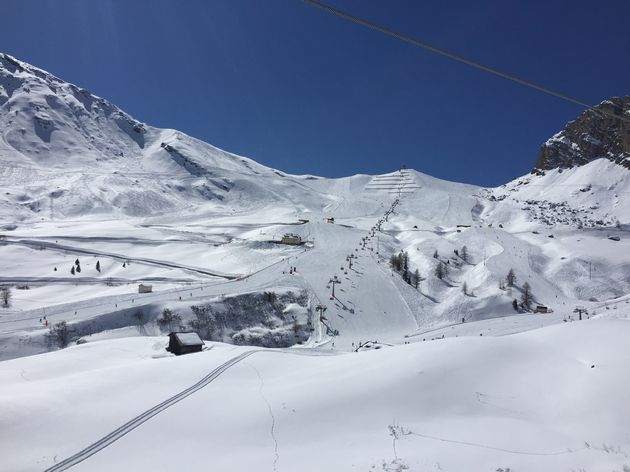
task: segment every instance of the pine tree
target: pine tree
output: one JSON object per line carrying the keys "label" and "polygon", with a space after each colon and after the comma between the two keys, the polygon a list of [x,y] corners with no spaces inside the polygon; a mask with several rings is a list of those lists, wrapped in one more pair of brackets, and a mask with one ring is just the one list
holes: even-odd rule
{"label": "pine tree", "polygon": [[402,277],[405,282],[410,283],[409,264],[409,257],[407,252],[405,251],[401,256],[401,265]]}
{"label": "pine tree", "polygon": [[461,248],[460,254],[459,254],[462,260],[466,262],[468,262],[469,258],[467,248],[465,245]]}
{"label": "pine tree", "polygon": [[437,249],[434,251],[433,258],[437,259],[439,256]]}
{"label": "pine tree", "polygon": [[506,281],[509,287],[510,286],[514,286],[514,285],[516,282],[516,276],[512,268],[511,267],[506,277]]}
{"label": "pine tree", "polygon": [[468,295],[468,287],[466,282],[464,281],[462,288],[462,292],[466,295]]}
{"label": "pine tree", "polygon": [[75,275],[75,266],[73,265],[70,272],[71,272],[72,275]]}
{"label": "pine tree", "polygon": [[80,265],[77,265],[76,268],[76,272],[79,273],[81,272],[81,268]]}
{"label": "pine tree", "polygon": [[513,309],[516,311],[518,311],[518,303],[516,299],[514,299],[512,303]]}
{"label": "pine tree", "polygon": [[526,282],[525,282],[522,289],[523,291],[521,298],[522,305],[528,309],[530,309],[533,298],[533,294],[532,294],[530,285]]}
{"label": "pine tree", "polygon": [[435,268],[435,274],[438,279],[442,280],[445,275],[445,271],[446,267],[444,263],[442,262],[438,262]]}
{"label": "pine tree", "polygon": [[414,288],[418,289],[420,280],[420,276],[419,271],[418,269],[415,269],[413,276],[414,285],[413,283]]}
{"label": "pine tree", "polygon": [[75,261],[75,265],[78,265],[76,266],[80,265],[80,264],[78,257]]}
{"label": "pine tree", "polygon": [[101,272],[100,263],[100,261],[97,261],[96,266],[96,270],[99,272]]}

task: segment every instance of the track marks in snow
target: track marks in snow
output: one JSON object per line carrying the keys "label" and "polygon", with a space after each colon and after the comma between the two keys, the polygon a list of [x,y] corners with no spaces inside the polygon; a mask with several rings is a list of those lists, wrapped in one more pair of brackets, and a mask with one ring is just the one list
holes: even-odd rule
{"label": "track marks in snow", "polygon": [[228,360],[217,367],[198,382],[137,416],[102,438],[70,457],[46,469],[45,472],[57,472],[66,470],[82,462],[110,445],[153,417],[199,390],[205,387],[227,370],[244,359],[261,350],[257,349],[245,352]]}
{"label": "track marks in snow", "polygon": [[277,467],[279,460],[279,447],[275,431],[276,422],[272,407],[270,403],[264,394],[264,381],[258,369],[254,365],[249,364],[252,369],[256,372],[256,374],[260,381],[259,392],[263,400],[267,406],[269,414],[271,418],[270,434],[272,439],[274,443],[274,451],[273,472],[277,471]]}

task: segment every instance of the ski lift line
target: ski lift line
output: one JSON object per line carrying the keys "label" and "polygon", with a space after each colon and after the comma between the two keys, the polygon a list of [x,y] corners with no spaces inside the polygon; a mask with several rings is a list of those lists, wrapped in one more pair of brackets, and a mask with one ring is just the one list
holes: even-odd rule
{"label": "ski lift line", "polygon": [[623,121],[630,124],[630,119],[615,114],[595,107],[583,101],[540,85],[530,81],[485,65],[444,49],[436,47],[424,42],[367,20],[355,16],[343,11],[314,0],[301,0],[306,4],[346,20],[392,37],[407,43],[430,51],[456,61],[530,88],[580,106],[601,114]]}

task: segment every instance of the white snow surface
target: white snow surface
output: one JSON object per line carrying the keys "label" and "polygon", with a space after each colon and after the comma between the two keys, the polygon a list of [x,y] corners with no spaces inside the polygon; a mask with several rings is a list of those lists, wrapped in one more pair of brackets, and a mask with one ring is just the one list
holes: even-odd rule
{"label": "white snow surface", "polygon": [[[231,367],[213,382],[156,415],[72,468],[77,471],[142,470],[160,471],[210,467],[214,470],[340,471],[345,470],[503,470],[568,471],[574,470],[619,471],[629,463],[630,441],[627,428],[630,416],[627,394],[630,383],[628,335],[630,331],[628,320],[608,318],[558,325],[521,334],[498,337],[459,337],[356,353],[325,355],[323,351],[260,350]],[[0,364],[2,415],[0,442],[3,459],[0,470],[16,472],[42,470],[82,450],[155,405],[196,383],[216,366],[252,348],[215,344],[209,351],[180,357],[163,357],[164,338],[136,337],[89,343],[53,353],[12,360]],[[391,426],[398,436],[394,444]]]}
{"label": "white snow surface", "polygon": [[[165,307],[184,314],[193,305],[245,293],[307,293],[308,307],[290,303],[282,313],[300,323],[309,317],[313,330],[307,343],[284,350],[256,350],[203,387],[75,466],[73,470],[171,470],[175,467],[210,467],[217,470],[449,470],[621,471],[630,466],[627,348],[630,289],[630,182],[627,169],[602,159],[577,168],[524,176],[495,189],[444,181],[406,168],[378,176],[360,175],[337,179],[287,174],[211,146],[175,130],[158,129],[139,122],[104,99],[8,56],[0,55],[0,285],[11,287],[10,307],[0,307],[0,471],[44,470],[80,451],[138,415],[192,385],[226,361],[254,348],[207,342],[213,349],[180,358],[169,356],[155,320]],[[63,321],[87,343],[49,353],[48,328]],[[389,267],[389,256],[407,250],[410,266],[423,277],[416,290]],[[511,302],[520,300],[525,281],[532,287],[533,303],[548,306],[553,314],[516,313]],[[284,233],[296,233],[308,242],[300,247],[277,244]],[[510,267],[517,276],[515,285],[500,288]],[[443,281],[433,275],[439,261],[450,269]],[[138,294],[139,283],[152,284],[154,293]],[[578,322],[577,305],[590,311]],[[322,319],[316,311],[318,304],[327,307]],[[466,245],[469,260],[459,257]],[[258,333],[260,325],[242,328]]]}

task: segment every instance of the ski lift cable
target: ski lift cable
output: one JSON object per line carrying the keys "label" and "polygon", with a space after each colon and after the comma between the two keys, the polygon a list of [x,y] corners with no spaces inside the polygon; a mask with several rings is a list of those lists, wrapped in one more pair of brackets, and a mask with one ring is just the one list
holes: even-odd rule
{"label": "ski lift cable", "polygon": [[485,65],[460,55],[429,44],[409,36],[351,14],[315,0],[301,0],[306,4],[319,9],[336,16],[395,38],[399,40],[430,51],[467,65],[514,82],[583,107],[593,111],[613,118],[618,119],[630,124],[630,119],[624,117],[595,107],[583,101],[578,99],[516,76]]}

